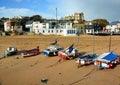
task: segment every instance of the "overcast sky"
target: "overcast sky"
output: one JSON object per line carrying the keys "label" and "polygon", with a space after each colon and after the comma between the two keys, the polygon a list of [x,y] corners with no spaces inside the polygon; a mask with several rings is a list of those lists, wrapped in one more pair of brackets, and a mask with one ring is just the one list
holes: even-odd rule
{"label": "overcast sky", "polygon": [[16,16],[30,16],[38,14],[42,16],[44,18],[54,18],[55,20],[56,14],[56,8],[58,9],[57,13],[59,18],[63,17],[67,15],[71,15],[75,13],[76,12],[83,12],[84,14],[85,20],[89,20],[88,21],[98,18],[102,18],[106,19],[110,22],[112,21],[116,21],[120,20],[120,0],[0,0],[0,18],[3,17],[11,17],[9,18]]}

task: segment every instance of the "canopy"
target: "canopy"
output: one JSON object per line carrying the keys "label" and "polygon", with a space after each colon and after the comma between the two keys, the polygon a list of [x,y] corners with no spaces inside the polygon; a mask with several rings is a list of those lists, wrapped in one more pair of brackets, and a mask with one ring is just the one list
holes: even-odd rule
{"label": "canopy", "polygon": [[116,58],[117,60],[118,55],[116,53],[112,52],[107,52],[109,53],[104,53],[97,58],[96,60],[106,62],[110,62],[115,60]]}

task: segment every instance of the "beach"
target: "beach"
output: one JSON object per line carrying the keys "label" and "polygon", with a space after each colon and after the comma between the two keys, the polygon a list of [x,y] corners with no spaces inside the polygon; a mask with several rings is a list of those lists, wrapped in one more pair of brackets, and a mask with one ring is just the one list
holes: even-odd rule
{"label": "beach", "polygon": [[[91,53],[96,53],[101,54],[109,51],[109,49],[114,52],[120,55],[120,36],[112,36],[111,39],[111,46],[110,43],[110,36],[100,36],[86,35],[74,36],[70,36],[42,35],[18,35],[14,36],[0,36],[0,56],[2,56],[3,52],[10,46],[16,46],[18,50],[18,54],[4,58],[0,60],[0,85],[97,85],[120,85],[120,65],[118,65],[113,69],[107,69],[99,70],[93,65],[85,66],[78,68],[77,69],[77,64],[75,63],[75,59],[71,60],[61,60],[61,62],[58,62],[60,58],[57,56],[51,57],[43,56],[42,51],[47,48],[54,39],[57,39],[59,45],[65,47],[63,48],[67,48],[69,45],[74,44],[74,47],[78,49],[80,53],[88,54]],[[38,45],[40,48],[40,53],[39,55],[23,58],[21,57],[21,53],[23,50],[27,50],[32,49],[37,47]],[[41,79],[48,79],[47,83],[45,83],[41,82]]]}

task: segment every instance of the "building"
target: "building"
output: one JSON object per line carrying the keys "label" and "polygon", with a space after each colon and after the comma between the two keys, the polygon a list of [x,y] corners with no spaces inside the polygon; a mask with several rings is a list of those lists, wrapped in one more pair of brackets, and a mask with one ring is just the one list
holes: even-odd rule
{"label": "building", "polygon": [[74,15],[70,16],[65,16],[65,20],[74,20]]}
{"label": "building", "polygon": [[115,33],[120,32],[120,28],[118,28],[118,25],[107,25],[105,29],[103,30],[106,32],[110,32]]}
{"label": "building", "polygon": [[27,24],[26,23],[26,28],[27,26],[30,30],[31,28],[30,32],[34,32],[36,34],[50,35],[53,34],[51,35],[56,35],[71,36],[76,35],[76,31],[78,31],[74,28],[72,28],[72,23],[68,22],[69,23],[57,23],[56,25],[56,22],[41,23],[39,21],[35,21],[35,22]]}
{"label": "building", "polygon": [[89,22],[86,22],[86,24],[85,28],[86,34],[90,34],[94,33],[94,27],[91,21],[87,21]]}
{"label": "building", "polygon": [[117,24],[117,29],[120,34],[120,23]]}
{"label": "building", "polygon": [[73,20],[75,24],[76,23],[79,23],[84,21],[84,14],[82,13],[74,13],[73,15],[69,16],[65,16],[65,20]]}
{"label": "building", "polygon": [[22,31],[22,26],[18,23],[20,22],[13,22],[9,20],[8,20],[4,22],[4,31],[7,32]]}
{"label": "building", "polygon": [[106,26],[104,30],[106,32],[119,33],[120,33],[120,23],[115,24],[107,25]]}
{"label": "building", "polygon": [[75,13],[74,15],[74,19],[77,21],[83,22],[84,18],[84,14],[82,13]]}
{"label": "building", "polygon": [[15,23],[10,21],[11,20],[6,20],[8,21],[4,22],[4,31],[5,31],[9,32],[14,30],[14,27]]}
{"label": "building", "polygon": [[33,28],[32,30],[33,27],[33,23],[32,25],[33,21],[27,21],[25,25],[25,28],[27,28],[29,32],[33,32]]}

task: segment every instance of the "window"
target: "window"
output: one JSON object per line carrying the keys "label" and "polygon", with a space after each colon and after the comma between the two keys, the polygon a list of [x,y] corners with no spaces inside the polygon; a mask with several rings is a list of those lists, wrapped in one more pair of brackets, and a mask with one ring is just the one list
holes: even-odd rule
{"label": "window", "polygon": [[73,32],[76,30],[72,30],[72,34],[76,34]]}
{"label": "window", "polygon": [[53,30],[50,31],[53,33]]}
{"label": "window", "polygon": [[70,30],[67,30],[67,34],[70,34]]}
{"label": "window", "polygon": [[38,26],[35,27],[38,28]]}
{"label": "window", "polygon": [[88,32],[90,32],[90,29],[88,29]]}
{"label": "window", "polygon": [[39,30],[36,31],[39,33]]}
{"label": "window", "polygon": [[67,25],[70,25],[70,23],[67,23]]}
{"label": "window", "polygon": [[35,24],[38,24],[38,22],[35,22]]}
{"label": "window", "polygon": [[76,31],[74,30],[67,30],[67,34],[75,34]]}
{"label": "window", "polygon": [[60,33],[64,31],[62,30],[60,30]]}
{"label": "window", "polygon": [[45,33],[44,29],[43,32],[44,33]]}
{"label": "window", "polygon": [[43,25],[46,25],[44,22]]}
{"label": "window", "polygon": [[43,26],[43,28],[46,28],[46,26]]}

